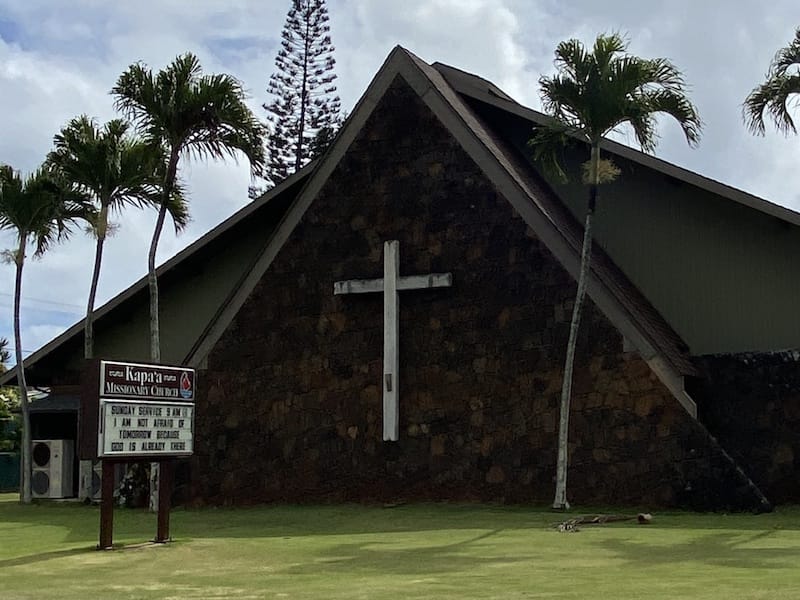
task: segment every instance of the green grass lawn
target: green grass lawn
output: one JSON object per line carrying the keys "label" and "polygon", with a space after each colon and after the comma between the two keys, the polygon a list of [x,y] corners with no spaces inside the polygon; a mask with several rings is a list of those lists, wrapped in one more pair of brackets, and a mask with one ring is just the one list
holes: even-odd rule
{"label": "green grass lawn", "polygon": [[579,533],[559,533],[550,526],[563,517],[543,509],[473,505],[422,504],[389,508],[353,506],[271,506],[240,509],[173,510],[171,528],[174,541],[164,546],[144,543],[155,534],[155,516],[143,511],[120,509],[115,512],[114,551],[96,552],[100,509],[66,502],[19,506],[16,495],[0,494],[0,595],[1,599],[252,598],[604,598],[797,599],[800,595],[800,508],[785,509],[766,515],[655,513],[653,525],[642,526],[629,522],[583,527]]}

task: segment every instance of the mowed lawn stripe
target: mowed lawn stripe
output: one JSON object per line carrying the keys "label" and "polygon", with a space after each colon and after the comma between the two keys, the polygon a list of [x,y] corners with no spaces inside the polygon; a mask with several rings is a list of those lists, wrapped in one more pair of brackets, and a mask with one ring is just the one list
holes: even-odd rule
{"label": "mowed lawn stripe", "polygon": [[[145,511],[120,509],[115,512],[114,551],[95,552],[100,510],[68,502],[19,505],[14,494],[0,495],[0,598],[116,598],[610,598],[787,599],[800,597],[800,508],[786,508],[769,515],[731,515],[672,512],[655,514],[654,524],[644,526],[629,522],[582,526],[578,533],[559,533],[551,526],[566,517],[543,508],[439,504],[413,504],[390,508],[351,505],[277,506],[172,511],[173,542],[167,545],[148,544],[155,532],[155,516]],[[601,511],[574,509],[568,516]]]}

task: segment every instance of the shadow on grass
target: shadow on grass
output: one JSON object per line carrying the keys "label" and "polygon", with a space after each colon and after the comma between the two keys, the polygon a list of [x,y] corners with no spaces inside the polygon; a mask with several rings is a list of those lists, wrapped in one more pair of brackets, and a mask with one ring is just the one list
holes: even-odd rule
{"label": "shadow on grass", "polygon": [[[541,507],[432,503],[428,504],[411,504],[388,508],[350,504],[332,505],[267,505],[237,508],[173,509],[171,519],[171,532],[176,539],[209,538],[255,538],[396,533],[436,531],[524,529],[544,530],[565,519],[588,513],[619,513],[621,509],[571,511],[567,514],[554,512]],[[23,537],[25,529],[46,526],[62,528],[65,535],[59,539],[72,545],[96,542],[99,529],[99,507],[71,503],[22,506],[15,502],[0,502],[0,531]],[[670,512],[656,513],[652,529],[689,529],[697,531],[747,531],[762,532],[775,529],[796,530],[800,527],[800,509],[792,507],[767,515],[734,515]],[[114,539],[150,540],[156,531],[156,515],[145,510],[114,509]],[[622,554],[630,550],[632,560],[641,559],[639,546],[631,543],[631,548],[619,547]],[[640,527],[634,523],[624,522],[607,526],[617,528]]]}
{"label": "shadow on grass", "polygon": [[776,530],[769,530],[744,537],[741,533],[729,532],[710,533],[689,541],[675,544],[664,544],[652,545],[638,541],[634,542],[622,539],[607,539],[595,544],[629,563],[647,569],[655,566],[687,562],[717,566],[740,568],[771,569],[796,569],[796,562],[788,559],[800,553],[799,544],[789,545],[777,543],[768,547],[759,546],[753,547],[753,542],[761,542],[775,535]]}
{"label": "shadow on grass", "polygon": [[409,548],[388,542],[372,541],[342,544],[330,547],[316,557],[313,562],[289,568],[286,572],[292,575],[306,575],[310,573],[329,573],[334,576],[343,572],[370,574],[374,573],[400,575],[418,575],[422,572],[429,574],[455,572],[465,572],[479,564],[483,566],[495,564],[523,563],[530,560],[531,556],[482,556],[477,554],[473,544],[496,535],[504,530],[493,530],[454,543]]}
{"label": "shadow on grass", "polygon": [[[167,547],[163,544],[154,542],[155,541],[145,541],[141,542],[137,542],[114,544],[113,548],[104,550],[99,550],[97,544],[90,546],[36,553],[7,559],[0,559],[0,568],[34,564],[40,562],[56,559],[82,555],[101,555],[107,553],[114,553],[137,552],[150,549],[162,548]],[[174,545],[180,542],[170,542],[170,545]]]}
{"label": "shadow on grass", "polygon": [[47,552],[39,552],[35,554],[0,560],[0,569],[8,567],[27,565],[33,564],[54,559],[62,558],[84,554],[97,551],[95,547],[84,547],[77,548],[58,550]]}

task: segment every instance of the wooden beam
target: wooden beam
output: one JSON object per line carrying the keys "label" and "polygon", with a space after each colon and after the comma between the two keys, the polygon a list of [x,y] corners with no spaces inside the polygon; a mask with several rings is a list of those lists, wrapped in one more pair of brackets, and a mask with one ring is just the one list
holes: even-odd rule
{"label": "wooden beam", "polygon": [[384,297],[384,327],[383,420],[383,439],[387,441],[397,441],[399,437],[399,332],[399,298],[397,289],[399,265],[399,242],[395,240],[385,243],[384,252],[384,283],[383,287]]}
{"label": "wooden beam", "polygon": [[113,494],[114,488],[114,462],[110,460],[102,460],[101,499],[100,522],[100,526],[98,550],[105,550],[112,549],[113,545],[113,508],[114,498]]}
{"label": "wooden beam", "polygon": [[[453,279],[452,273],[433,273],[435,274],[408,276],[400,277],[397,281],[397,291],[404,291],[420,289],[451,287]],[[384,278],[377,278],[375,279],[357,279],[342,281],[338,281],[334,283],[334,295],[366,293],[379,293],[384,291]]]}

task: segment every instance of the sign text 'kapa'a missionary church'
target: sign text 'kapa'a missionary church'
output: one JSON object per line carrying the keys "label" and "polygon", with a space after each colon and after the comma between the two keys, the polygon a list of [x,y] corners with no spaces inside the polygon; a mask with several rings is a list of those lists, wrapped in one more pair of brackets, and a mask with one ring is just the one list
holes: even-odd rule
{"label": "sign text 'kapa'a missionary church'", "polygon": [[181,401],[193,401],[194,395],[194,370],[180,367],[170,367],[154,365],[101,361],[101,396],[107,398],[168,399],[173,399]]}

